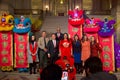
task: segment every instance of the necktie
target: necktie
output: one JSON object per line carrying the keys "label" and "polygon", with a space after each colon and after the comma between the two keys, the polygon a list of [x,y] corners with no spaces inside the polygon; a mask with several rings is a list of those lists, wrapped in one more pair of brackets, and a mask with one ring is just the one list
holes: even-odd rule
{"label": "necktie", "polygon": [[56,43],[54,39],[53,41],[54,47],[56,47]]}
{"label": "necktie", "polygon": [[57,33],[58,39],[60,37],[60,33]]}
{"label": "necktie", "polygon": [[45,49],[47,46],[46,45],[46,41],[44,37],[44,39]]}

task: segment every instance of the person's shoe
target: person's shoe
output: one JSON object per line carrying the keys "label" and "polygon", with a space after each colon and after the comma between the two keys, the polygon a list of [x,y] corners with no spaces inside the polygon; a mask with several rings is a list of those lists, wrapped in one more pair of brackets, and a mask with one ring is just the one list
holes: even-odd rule
{"label": "person's shoe", "polygon": [[79,69],[76,73],[79,74],[80,74],[80,73]]}
{"label": "person's shoe", "polygon": [[32,72],[29,73],[32,74]]}
{"label": "person's shoe", "polygon": [[36,74],[36,72],[33,73]]}

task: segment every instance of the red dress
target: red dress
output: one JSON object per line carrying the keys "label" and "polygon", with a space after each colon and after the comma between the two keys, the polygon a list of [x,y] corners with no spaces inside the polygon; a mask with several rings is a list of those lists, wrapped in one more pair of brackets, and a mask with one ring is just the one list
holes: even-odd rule
{"label": "red dress", "polygon": [[36,54],[35,56],[37,49],[37,44],[38,43],[34,42],[34,48],[33,46],[30,42],[30,50],[32,54],[32,57],[33,61],[36,61]]}
{"label": "red dress", "polygon": [[98,43],[93,43],[95,44],[91,44],[91,57],[99,57],[99,53],[103,52],[102,51],[102,48],[100,47]]}
{"label": "red dress", "polygon": [[70,58],[72,54],[72,44],[71,40],[61,40],[60,43],[59,48],[62,59],[65,55],[67,58]]}

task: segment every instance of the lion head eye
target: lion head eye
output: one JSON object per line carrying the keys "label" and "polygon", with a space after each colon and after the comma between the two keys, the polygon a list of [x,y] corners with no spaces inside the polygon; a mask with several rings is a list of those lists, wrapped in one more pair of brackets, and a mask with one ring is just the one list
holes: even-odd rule
{"label": "lion head eye", "polygon": [[13,18],[9,19],[8,23],[13,24],[13,19],[11,19]]}
{"label": "lion head eye", "polygon": [[4,18],[1,19],[2,22],[6,22],[6,19]]}
{"label": "lion head eye", "polygon": [[30,25],[28,24],[30,23],[26,23],[26,26]]}

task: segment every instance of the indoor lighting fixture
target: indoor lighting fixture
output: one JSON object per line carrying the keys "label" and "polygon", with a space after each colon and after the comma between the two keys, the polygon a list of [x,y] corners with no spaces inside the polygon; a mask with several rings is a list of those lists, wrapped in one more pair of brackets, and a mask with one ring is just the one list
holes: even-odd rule
{"label": "indoor lighting fixture", "polygon": [[63,4],[63,0],[61,0],[60,3],[61,4]]}
{"label": "indoor lighting fixture", "polygon": [[75,9],[79,9],[79,8],[78,4],[75,8]]}
{"label": "indoor lighting fixture", "polygon": [[49,9],[49,6],[47,5],[44,7],[47,9]]}

